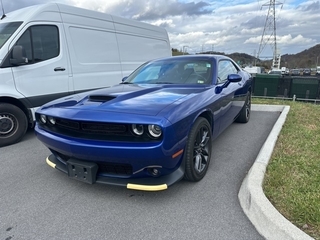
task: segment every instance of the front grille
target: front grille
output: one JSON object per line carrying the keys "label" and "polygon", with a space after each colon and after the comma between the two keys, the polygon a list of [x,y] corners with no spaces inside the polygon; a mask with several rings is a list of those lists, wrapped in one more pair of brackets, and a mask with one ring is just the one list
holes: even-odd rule
{"label": "front grille", "polygon": [[76,130],[81,131],[81,133],[87,133],[102,134],[106,135],[111,134],[124,134],[128,132],[127,130],[127,126],[124,124],[103,123],[87,122],[78,122],[70,120],[60,119],[56,119],[56,127],[60,127],[71,131]]}
{"label": "front grille", "polygon": [[[103,123],[93,122],[86,122],[70,120],[58,118],[57,117],[55,125],[49,124],[41,125],[46,129],[50,131],[55,132],[67,136],[86,139],[104,140],[123,141],[134,141],[138,140],[136,136],[130,131],[130,124]],[[144,141],[148,139],[143,140],[141,136],[139,141]]]}
{"label": "front grille", "polygon": [[62,119],[56,119],[56,125],[67,129],[80,129],[80,124],[78,122]]}
{"label": "front grille", "polygon": [[109,124],[91,123],[81,123],[81,130],[85,131],[83,132],[98,133],[104,134],[119,133],[124,133],[128,130],[127,129],[125,125],[115,124]]}

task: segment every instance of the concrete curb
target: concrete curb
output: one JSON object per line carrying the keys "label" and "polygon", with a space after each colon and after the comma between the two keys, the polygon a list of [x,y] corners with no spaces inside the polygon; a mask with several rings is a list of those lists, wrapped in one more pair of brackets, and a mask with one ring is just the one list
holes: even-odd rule
{"label": "concrete curb", "polygon": [[290,108],[289,106],[257,105],[252,105],[252,111],[277,111],[281,112],[279,117],[259,153],[253,165],[242,183],[238,196],[242,208],[244,212],[260,234],[267,239],[274,239],[291,240],[295,239],[304,240],[309,240],[313,239],[294,225],[278,212],[266,197],[262,189],[262,185],[266,168],[270,159],[279,134],[285,121]]}

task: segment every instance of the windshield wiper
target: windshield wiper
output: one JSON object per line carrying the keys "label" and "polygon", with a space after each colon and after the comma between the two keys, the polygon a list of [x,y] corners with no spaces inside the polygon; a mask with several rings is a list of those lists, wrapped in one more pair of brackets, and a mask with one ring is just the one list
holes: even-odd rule
{"label": "windshield wiper", "polygon": [[174,84],[171,82],[155,82],[155,84]]}

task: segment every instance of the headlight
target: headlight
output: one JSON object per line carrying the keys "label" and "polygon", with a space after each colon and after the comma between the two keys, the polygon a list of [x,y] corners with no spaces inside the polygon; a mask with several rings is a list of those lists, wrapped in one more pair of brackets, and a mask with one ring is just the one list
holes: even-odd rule
{"label": "headlight", "polygon": [[56,121],[55,118],[51,117],[48,117],[49,122],[53,125],[55,125]]}
{"label": "headlight", "polygon": [[153,137],[157,138],[161,136],[162,132],[161,127],[158,125],[148,125],[148,130],[150,135]]}
{"label": "headlight", "polygon": [[132,130],[136,135],[140,136],[144,133],[144,129],[143,125],[139,124],[132,124]]}
{"label": "headlight", "polygon": [[44,124],[46,124],[47,120],[46,115],[41,114],[40,117],[41,122]]}

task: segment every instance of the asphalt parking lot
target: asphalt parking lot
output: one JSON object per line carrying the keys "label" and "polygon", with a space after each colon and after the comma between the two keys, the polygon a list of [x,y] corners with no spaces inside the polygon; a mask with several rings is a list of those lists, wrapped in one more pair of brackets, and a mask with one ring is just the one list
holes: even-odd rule
{"label": "asphalt parking lot", "polygon": [[255,229],[241,209],[237,195],[242,182],[279,115],[279,112],[263,112],[253,111],[250,122],[246,124],[233,124],[220,136],[214,141],[212,161],[206,176],[203,180],[197,183],[182,181],[161,192],[144,192],[129,190],[119,187],[95,184],[90,185],[70,179],[62,173],[49,167],[44,161],[50,152],[36,138],[31,130],[19,144],[0,148],[0,240],[29,239],[247,239],[263,239]]}

